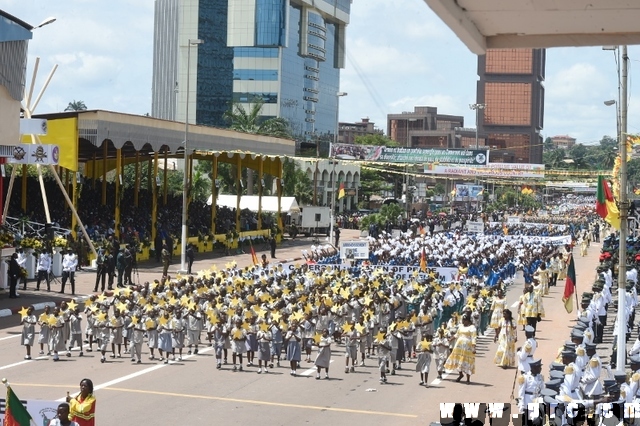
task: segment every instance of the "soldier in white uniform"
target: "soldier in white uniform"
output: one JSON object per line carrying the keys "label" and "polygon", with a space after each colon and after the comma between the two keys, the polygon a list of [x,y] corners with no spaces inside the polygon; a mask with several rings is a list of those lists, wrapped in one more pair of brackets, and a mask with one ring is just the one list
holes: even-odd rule
{"label": "soldier in white uniform", "polygon": [[68,279],[70,281],[71,287],[72,295],[75,295],[75,272],[78,265],[78,260],[76,255],[70,249],[63,255],[62,264],[62,270],[61,289],[60,293],[64,293],[65,286]]}
{"label": "soldier in white uniform", "polygon": [[518,364],[518,368],[520,372],[525,373],[529,371],[529,362],[533,359],[535,352],[537,348],[537,343],[534,337],[533,338],[535,330],[530,326],[525,326],[525,335],[527,339],[525,343],[522,347],[517,353]]}
{"label": "soldier in white uniform", "polygon": [[575,363],[574,363],[576,356],[575,352],[570,350],[564,350],[562,353],[562,361],[565,366],[564,373],[564,380],[560,387],[559,397],[567,397],[573,400],[583,399],[579,393],[580,391],[580,384],[581,374],[579,369]]}
{"label": "soldier in white uniform", "polygon": [[527,409],[529,404],[535,402],[540,398],[542,389],[544,388],[544,380],[541,374],[542,364],[540,359],[536,360],[532,360],[528,363],[529,371],[523,375],[519,377],[518,381],[520,385],[519,392],[519,398],[518,407],[520,413],[524,413]]}
{"label": "soldier in white uniform", "polygon": [[45,278],[47,285],[47,291],[50,291],[50,285],[49,274],[51,270],[51,258],[49,252],[42,252],[39,256],[37,266],[37,275],[36,290],[40,290],[40,282]]}
{"label": "soldier in white uniform", "polygon": [[596,352],[596,345],[586,345],[586,354],[590,357],[589,361],[585,367],[581,380],[583,395],[587,398],[593,398],[594,396],[602,394],[603,390],[602,384],[599,380],[602,368],[602,363]]}

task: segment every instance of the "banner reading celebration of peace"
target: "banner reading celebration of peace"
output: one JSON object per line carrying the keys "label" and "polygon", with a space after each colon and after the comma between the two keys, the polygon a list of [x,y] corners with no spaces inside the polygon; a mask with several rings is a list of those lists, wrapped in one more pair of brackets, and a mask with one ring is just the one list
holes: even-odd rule
{"label": "banner reading celebration of peace", "polygon": [[424,164],[424,174],[447,175],[476,176],[487,177],[503,177],[526,178],[545,178],[545,164],[539,164],[503,163],[488,163],[483,166],[464,166],[440,164]]}

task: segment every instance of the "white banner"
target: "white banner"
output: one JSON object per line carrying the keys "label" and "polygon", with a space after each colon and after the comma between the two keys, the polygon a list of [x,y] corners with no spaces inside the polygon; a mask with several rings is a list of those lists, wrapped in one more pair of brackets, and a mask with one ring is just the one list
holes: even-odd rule
{"label": "white banner", "polygon": [[508,217],[507,218],[507,224],[518,224],[522,221],[521,220],[519,216],[510,216]]}
{"label": "white banner", "polygon": [[[420,266],[416,265],[411,266],[397,265],[368,265],[360,268],[371,270],[381,269],[386,274],[391,274],[395,280],[412,278],[414,273],[417,272],[419,277],[424,278],[430,274],[434,274],[436,278],[443,280],[445,282],[455,281],[458,273],[458,269],[454,267],[443,267],[427,268],[427,272],[421,272]],[[309,270],[319,274],[323,273],[327,268],[341,270],[348,269],[352,266],[348,263],[342,264],[307,264]],[[283,270],[288,276],[295,268],[297,264],[291,263],[281,263]]]}
{"label": "white banner", "polygon": [[13,147],[13,156],[7,158],[8,163],[15,164],[29,164],[52,165],[57,165],[59,160],[59,148],[57,145],[45,144],[20,144]]}
{"label": "white banner", "polygon": [[[553,224],[539,223],[525,222],[521,222],[516,225],[523,226],[526,228],[538,228],[542,227],[546,228],[551,227],[559,230],[560,231],[564,231],[567,229],[567,225],[561,224]],[[489,222],[489,225],[492,227],[502,226],[501,222]]]}
{"label": "white banner", "polygon": [[432,163],[424,165],[424,174],[451,175],[475,176],[498,177],[536,178],[545,178],[545,164],[539,164],[503,163],[490,163],[484,166],[449,165]]}
{"label": "white banner", "polygon": [[23,135],[46,135],[48,130],[47,125],[47,119],[34,119],[20,118],[20,133]]}
{"label": "white banner", "polygon": [[482,222],[467,222],[467,232],[472,233],[484,233],[484,223]]}
{"label": "white banner", "polygon": [[[59,401],[35,400],[21,400],[20,402],[23,404],[31,416],[34,422],[33,424],[40,426],[48,426],[50,420],[54,418],[57,414],[57,408],[60,403]],[[6,403],[6,399],[2,398],[0,401],[0,424],[4,424],[4,420]]]}
{"label": "white banner", "polygon": [[349,260],[350,259],[369,259],[369,244],[366,240],[364,241],[345,241],[340,243],[340,258]]}

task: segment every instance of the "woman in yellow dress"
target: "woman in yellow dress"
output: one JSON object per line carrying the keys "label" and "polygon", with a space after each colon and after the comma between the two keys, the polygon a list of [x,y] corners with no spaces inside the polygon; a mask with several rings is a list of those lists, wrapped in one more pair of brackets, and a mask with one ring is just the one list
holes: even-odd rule
{"label": "woman in yellow dress", "polygon": [[500,326],[497,328],[494,342],[498,342],[498,347],[494,359],[494,363],[502,368],[513,367],[516,365],[515,356],[515,345],[517,341],[517,326],[513,320],[512,313],[508,308],[503,311],[503,317],[500,321]]}
{"label": "woman in yellow dress", "polygon": [[523,294],[519,297],[518,308],[518,317],[517,324],[521,326],[523,330],[527,324],[526,315],[526,309],[527,303],[529,296],[526,286],[523,290]]}
{"label": "woman in yellow dress", "polygon": [[534,279],[537,279],[542,287],[543,291],[543,295],[549,295],[549,271],[546,266],[546,262],[543,260],[538,268],[534,274]]}
{"label": "woman in yellow dress", "polygon": [[455,336],[456,340],[453,349],[444,366],[446,370],[452,371],[456,370],[459,371],[459,376],[455,381],[460,382],[465,373],[467,377],[467,384],[470,383],[470,375],[475,374],[475,360],[477,332],[475,326],[473,326],[470,315],[466,314],[462,318],[462,324],[458,328]]}
{"label": "woman in yellow dress", "polygon": [[493,300],[491,307],[492,314],[489,326],[491,328],[496,329],[500,327],[500,322],[503,316],[503,311],[506,307],[506,299],[502,290],[498,290],[496,295]]}

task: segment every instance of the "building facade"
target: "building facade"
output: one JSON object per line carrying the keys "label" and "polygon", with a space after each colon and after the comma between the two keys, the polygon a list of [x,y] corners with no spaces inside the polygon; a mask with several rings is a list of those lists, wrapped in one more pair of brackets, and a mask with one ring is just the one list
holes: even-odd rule
{"label": "building facade", "polygon": [[464,117],[451,115],[438,114],[437,107],[416,106],[413,112],[403,112],[399,114],[388,114],[387,119],[387,134],[389,138],[395,141],[401,146],[419,148],[462,148],[462,136],[460,130],[464,129]]}
{"label": "building facade", "polygon": [[[358,165],[327,159],[317,161],[313,160],[308,161],[302,160],[297,160],[298,165],[307,175],[311,182],[315,182],[316,189],[313,196],[316,200],[316,205],[323,206],[331,206],[333,192],[336,191],[336,212],[348,212],[358,209],[358,199],[360,184],[360,168]],[[338,194],[339,186],[342,181],[345,187],[345,195],[342,199],[338,200]]]}
{"label": "building facade", "polygon": [[568,149],[572,148],[576,143],[576,138],[571,137],[567,135],[559,135],[551,137],[551,139],[555,148]]}
{"label": "building facade", "polygon": [[478,68],[477,103],[485,106],[478,113],[478,131],[491,140],[504,141],[507,149],[513,152],[516,163],[542,163],[543,142],[540,133],[543,127],[545,62],[546,54],[545,49],[489,49],[485,55],[478,56]]}
{"label": "building facade", "polygon": [[[184,122],[189,99],[189,122],[212,126],[227,127],[222,115],[236,103],[241,105],[248,111],[255,102],[263,102],[261,113],[262,118],[282,117],[288,121],[295,140],[334,139],[337,129],[338,98],[340,69],[344,67],[345,49],[345,28],[349,21],[351,0],[156,0],[154,46],[152,116]],[[201,39],[203,44],[193,45],[189,41]],[[189,93],[187,97],[187,77],[189,77]]]}
{"label": "building facade", "polygon": [[375,135],[382,135],[384,134],[382,130],[375,127],[375,123],[369,121],[369,118],[363,118],[360,122],[352,123],[340,122],[339,124],[338,143],[344,143],[351,144],[355,143],[356,138],[360,136]]}

